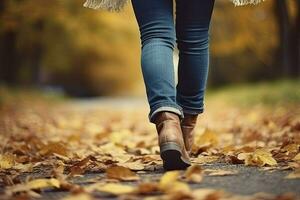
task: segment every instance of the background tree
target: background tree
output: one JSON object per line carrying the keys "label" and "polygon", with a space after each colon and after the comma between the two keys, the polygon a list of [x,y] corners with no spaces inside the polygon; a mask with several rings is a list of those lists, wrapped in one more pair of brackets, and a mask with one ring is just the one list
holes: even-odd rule
{"label": "background tree", "polygon": [[[54,0],[50,1],[38,0],[0,0],[0,84],[20,86],[58,86],[69,94],[83,96],[106,95],[125,95],[145,93],[142,78],[140,66],[140,41],[137,23],[130,3],[122,13],[111,13],[103,11],[96,11],[82,7],[83,0]],[[216,1],[211,30],[211,64],[209,86],[221,86],[234,83],[276,79],[285,77],[290,78],[299,77],[299,17],[299,0],[281,1],[283,0],[266,1],[258,6],[235,7],[227,0]]]}

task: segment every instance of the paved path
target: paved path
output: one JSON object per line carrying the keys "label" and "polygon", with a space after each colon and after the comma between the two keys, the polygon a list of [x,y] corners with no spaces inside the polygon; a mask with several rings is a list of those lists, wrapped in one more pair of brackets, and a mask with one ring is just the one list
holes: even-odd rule
{"label": "paved path", "polygon": [[[284,171],[264,171],[256,167],[249,167],[242,165],[231,165],[220,163],[214,163],[216,164],[204,165],[203,168],[212,169],[221,169],[239,172],[235,175],[225,176],[205,176],[202,182],[198,184],[191,184],[191,188],[212,188],[221,189],[235,194],[250,195],[261,192],[275,194],[281,194],[291,192],[296,194],[300,199],[300,179],[283,179],[287,174],[292,172],[288,170]],[[92,109],[98,106],[108,106],[112,108],[130,107],[145,106],[147,103],[144,98],[135,98],[119,99],[101,98],[103,99],[79,100],[71,103],[74,108],[87,110]],[[102,173],[89,173],[82,177],[76,177],[73,181],[79,184],[87,184],[88,179],[102,177],[106,174]],[[54,199],[56,200],[68,194],[67,192],[49,190],[42,193],[44,199]],[[155,171],[150,171],[144,174],[140,174],[141,178],[150,178],[153,180],[159,180],[163,173],[162,168]],[[100,193],[96,195],[101,199],[115,199],[115,198]],[[128,184],[137,184],[133,182],[128,182]]]}
{"label": "paved path", "polygon": [[[239,172],[235,175],[223,176],[205,176],[202,182],[198,184],[190,184],[191,188],[208,188],[221,189],[228,192],[236,194],[245,195],[252,195],[256,193],[268,193],[278,195],[291,192],[297,195],[300,200],[300,179],[294,179],[292,180],[283,178],[290,172],[289,170],[283,171],[263,171],[256,167],[247,167],[243,165],[231,165],[223,164],[215,163],[217,164],[205,165],[204,164],[203,168],[208,169],[219,169],[235,171]],[[83,185],[89,184],[88,181],[89,179],[105,177],[105,173],[89,173],[82,177],[78,177],[73,180],[76,183]],[[51,191],[51,190],[43,193],[43,199],[56,200],[67,195],[67,192]],[[147,173],[139,175],[144,179],[159,180],[163,173],[163,169],[158,169],[157,171]],[[106,194],[96,193],[97,197],[104,199],[118,199]],[[126,183],[135,185],[137,183],[131,182]]]}

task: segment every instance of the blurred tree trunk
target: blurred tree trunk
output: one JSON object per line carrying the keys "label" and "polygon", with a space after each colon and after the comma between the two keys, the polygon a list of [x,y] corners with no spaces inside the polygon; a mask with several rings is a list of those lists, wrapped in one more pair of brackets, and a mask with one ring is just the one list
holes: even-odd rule
{"label": "blurred tree trunk", "polygon": [[292,75],[293,73],[296,77],[300,77],[300,0],[296,0],[297,14],[297,15],[295,18],[295,22],[292,28],[291,37],[291,52],[293,60],[292,65]]}
{"label": "blurred tree trunk", "polygon": [[[0,34],[0,79],[4,82],[10,84],[16,84],[18,80],[18,60],[16,46],[16,34],[17,33],[12,30]],[[0,15],[1,19],[3,17],[1,16],[4,11],[5,7],[5,1],[1,0],[0,3]]]}
{"label": "blurred tree trunk", "polygon": [[278,60],[280,64],[282,69],[282,73],[287,77],[296,78],[300,76],[300,64],[299,60],[300,48],[300,35],[299,31],[300,23],[300,0],[296,0],[297,10],[297,15],[294,20],[289,13],[288,5],[288,1],[282,0],[276,0],[274,8],[275,12],[275,16],[277,20],[279,32],[280,43]]}
{"label": "blurred tree trunk", "polygon": [[35,85],[40,85],[42,81],[41,78],[41,68],[42,58],[44,50],[43,41],[43,34],[45,26],[45,20],[41,19],[40,19],[34,24],[32,29],[35,30],[35,31],[39,37],[39,38],[33,45],[32,43],[32,48],[27,57],[31,73],[30,82],[30,84]]}

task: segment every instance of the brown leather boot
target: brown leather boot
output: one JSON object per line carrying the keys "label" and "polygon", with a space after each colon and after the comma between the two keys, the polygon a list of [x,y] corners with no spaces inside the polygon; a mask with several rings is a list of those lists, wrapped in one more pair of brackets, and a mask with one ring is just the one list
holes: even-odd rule
{"label": "brown leather boot", "polygon": [[158,133],[158,139],[160,150],[160,155],[163,161],[163,166],[165,170],[178,170],[185,169],[191,165],[190,162],[188,153],[186,151],[180,125],[180,120],[178,115],[174,113],[166,111],[157,112],[154,122],[156,126],[156,129]]}
{"label": "brown leather boot", "polygon": [[184,117],[181,122],[181,127],[183,135],[183,137],[186,149],[188,152],[189,153],[190,153],[193,145],[195,132],[194,129],[196,125],[197,121],[198,114],[194,115],[190,114],[184,114]]}

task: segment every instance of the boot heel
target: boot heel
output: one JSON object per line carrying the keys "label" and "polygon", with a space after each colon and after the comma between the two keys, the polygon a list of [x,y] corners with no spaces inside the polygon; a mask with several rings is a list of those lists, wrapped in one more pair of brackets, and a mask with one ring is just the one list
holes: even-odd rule
{"label": "boot heel", "polygon": [[160,145],[160,155],[163,161],[164,169],[167,170],[181,170],[185,169],[191,165],[189,160],[184,159],[182,156],[182,152],[180,147],[177,143],[173,142],[167,142]]}

